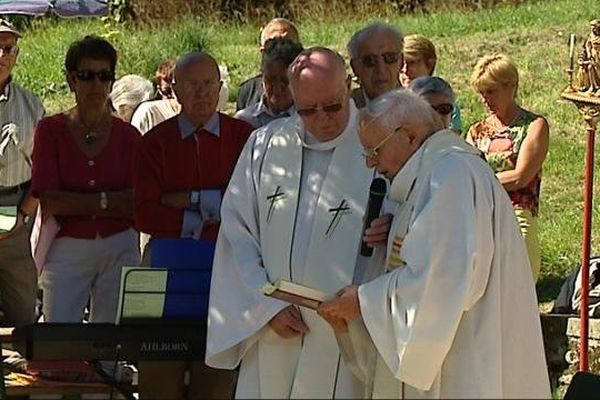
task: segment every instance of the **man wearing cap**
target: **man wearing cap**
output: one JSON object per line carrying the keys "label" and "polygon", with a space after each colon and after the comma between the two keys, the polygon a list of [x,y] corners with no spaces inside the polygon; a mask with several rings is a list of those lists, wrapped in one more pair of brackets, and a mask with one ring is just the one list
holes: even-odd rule
{"label": "man wearing cap", "polygon": [[36,201],[32,199],[28,192],[28,188],[31,177],[31,155],[33,147],[34,128],[44,114],[44,109],[39,98],[13,81],[11,76],[19,51],[17,42],[21,35],[10,22],[0,18],[0,205],[6,214],[15,209],[17,213],[16,222],[12,228],[0,231],[0,296],[4,313],[3,324],[18,326],[34,322],[34,314],[37,285],[37,276],[35,267],[31,256],[27,225],[37,206]]}
{"label": "man wearing cap", "polygon": [[[296,43],[300,43],[298,30],[292,22],[284,18],[274,18],[265,25],[260,34],[260,50],[263,54],[266,42],[271,39],[278,38],[286,38]],[[236,105],[236,111],[239,111],[255,104],[261,100],[263,93],[262,73],[245,81],[240,85]]]}

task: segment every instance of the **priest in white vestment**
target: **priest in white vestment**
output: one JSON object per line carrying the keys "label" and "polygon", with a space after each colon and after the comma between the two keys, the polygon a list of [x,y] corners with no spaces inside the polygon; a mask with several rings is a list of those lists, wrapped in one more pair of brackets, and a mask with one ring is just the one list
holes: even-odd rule
{"label": "priest in white vestment", "polygon": [[206,357],[206,363],[212,367],[232,369],[240,365],[236,398],[360,398],[368,394],[365,385],[352,373],[341,357],[336,338],[328,323],[312,310],[293,306],[288,303],[263,295],[260,290],[266,282],[287,279],[333,295],[354,281],[356,265],[367,264],[359,255],[363,219],[373,172],[364,165],[358,134],[358,112],[349,95],[349,81],[346,77],[344,62],[338,54],[323,47],[304,50],[290,66],[288,75],[297,111],[290,117],[276,120],[254,132],[249,139],[235,169],[222,203],[220,228],[211,282]]}
{"label": "priest in white vestment", "polygon": [[[449,130],[443,129],[441,122],[426,102],[412,93],[393,91],[381,97],[362,112],[360,137],[370,167],[374,167],[392,181],[388,198],[398,203],[388,238],[387,258],[382,275],[358,286],[352,285],[341,291],[338,298],[321,304],[319,311],[341,335],[348,335],[355,347],[343,354],[355,359],[348,361],[360,366],[373,398],[536,398],[551,398],[536,295],[525,246],[507,193],[477,151]],[[376,349],[376,357],[369,357],[369,347]]]}

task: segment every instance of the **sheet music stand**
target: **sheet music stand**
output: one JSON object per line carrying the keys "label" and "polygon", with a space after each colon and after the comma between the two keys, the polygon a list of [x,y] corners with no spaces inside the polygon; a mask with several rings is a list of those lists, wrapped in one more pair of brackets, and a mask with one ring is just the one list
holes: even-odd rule
{"label": "sheet music stand", "polygon": [[[216,244],[212,241],[202,241],[190,239],[153,239],[151,249],[151,268],[143,268],[126,271],[123,281],[124,288],[120,305],[119,315],[124,315],[125,298],[128,294],[165,295],[164,305],[160,317],[154,318],[145,317],[139,318],[122,318],[119,324],[161,324],[173,321],[200,322],[205,323],[208,315],[208,305],[212,264]],[[148,273],[154,272],[163,274],[167,271],[167,281],[165,290],[127,290],[128,278],[138,270]]]}

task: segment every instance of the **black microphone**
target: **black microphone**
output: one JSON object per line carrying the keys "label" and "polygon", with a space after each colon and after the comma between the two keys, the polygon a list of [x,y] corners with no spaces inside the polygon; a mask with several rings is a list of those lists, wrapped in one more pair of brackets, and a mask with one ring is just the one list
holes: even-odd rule
{"label": "black microphone", "polygon": [[[373,220],[379,216],[384,198],[386,194],[387,188],[386,181],[382,178],[375,178],[372,182],[369,191],[369,197],[367,205],[365,220],[363,228],[363,235],[364,237],[365,230],[369,228]],[[363,239],[361,242],[361,248],[360,255],[367,257],[371,257],[373,252],[373,248],[367,246]]]}

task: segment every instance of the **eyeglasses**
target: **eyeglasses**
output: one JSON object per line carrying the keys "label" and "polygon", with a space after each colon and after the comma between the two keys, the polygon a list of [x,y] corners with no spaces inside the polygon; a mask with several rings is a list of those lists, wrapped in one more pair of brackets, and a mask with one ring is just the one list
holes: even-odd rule
{"label": "eyeglasses", "polygon": [[380,150],[386,142],[390,140],[396,133],[400,132],[402,128],[398,127],[398,128],[394,129],[394,131],[389,134],[383,139],[375,146],[371,148],[364,148],[364,152],[362,154],[365,159],[370,159],[377,158],[378,156],[378,150]]}
{"label": "eyeglasses", "polygon": [[173,82],[173,85],[179,87],[185,91],[195,91],[201,88],[205,90],[209,90],[216,89],[222,81],[210,79],[201,80],[197,80],[191,79],[193,80],[178,80]]}
{"label": "eyeglasses", "polygon": [[343,107],[343,103],[341,102],[331,104],[318,107],[314,107],[301,109],[297,109],[297,112],[300,116],[307,117],[315,115],[318,111],[322,111],[329,114],[339,112]]}
{"label": "eyeglasses", "polygon": [[376,66],[380,57],[381,57],[384,63],[390,65],[398,62],[400,56],[400,52],[387,52],[380,54],[371,54],[359,57],[357,58],[360,60],[361,64],[368,68],[372,68]]}
{"label": "eyeglasses", "polygon": [[14,45],[7,45],[5,46],[1,46],[0,49],[0,57],[2,57],[6,55],[12,55],[16,54],[18,50],[18,46]]}
{"label": "eyeglasses", "polygon": [[454,108],[453,104],[447,103],[441,103],[443,104],[434,105],[430,106],[441,115],[446,115],[451,114]]}
{"label": "eyeglasses", "polygon": [[80,70],[75,73],[77,80],[87,82],[93,81],[96,77],[99,81],[104,83],[114,81],[114,73],[110,71],[106,70],[95,71],[91,70]]}

